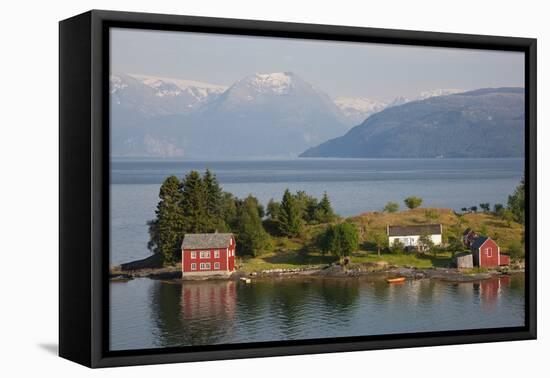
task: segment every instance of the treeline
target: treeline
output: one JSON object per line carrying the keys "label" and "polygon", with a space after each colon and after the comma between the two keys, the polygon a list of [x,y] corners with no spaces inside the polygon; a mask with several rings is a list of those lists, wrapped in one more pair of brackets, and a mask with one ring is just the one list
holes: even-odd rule
{"label": "treeline", "polygon": [[175,176],[167,177],[160,187],[155,219],[148,222],[150,240],[148,246],[152,253],[160,255],[165,266],[171,264],[180,259],[180,247],[185,233],[231,232],[235,234],[240,254],[257,255],[271,248],[271,235],[294,237],[301,235],[304,225],[330,222],[337,218],[326,192],[320,200],[300,190],[294,194],[286,189],[280,202],[271,199],[266,210],[252,194],[241,200],[228,192],[223,191],[216,177],[209,169],[202,176],[196,171],[189,172],[181,181]]}
{"label": "treeline", "polygon": [[463,213],[470,212],[476,212],[481,211],[485,213],[491,213],[496,216],[500,217],[509,224],[513,221],[521,224],[525,224],[525,181],[523,177],[520,184],[517,186],[512,194],[508,196],[507,204],[505,205],[498,203],[494,204],[492,208],[490,203],[480,203],[479,207],[476,205],[469,207],[465,207],[461,209]]}

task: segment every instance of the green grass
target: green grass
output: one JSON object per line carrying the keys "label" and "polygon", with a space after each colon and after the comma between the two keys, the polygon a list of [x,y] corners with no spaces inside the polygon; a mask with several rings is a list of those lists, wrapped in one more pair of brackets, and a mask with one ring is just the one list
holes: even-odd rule
{"label": "green grass", "polygon": [[[338,260],[336,257],[329,255],[324,256],[318,253],[311,253],[305,254],[298,251],[272,252],[262,256],[256,257],[245,257],[241,259],[239,263],[241,271],[248,273],[274,269],[293,269],[311,267],[318,267],[330,264]],[[430,254],[405,253],[401,254],[383,253],[379,256],[374,252],[360,251],[353,254],[351,258],[351,264],[385,262],[391,265],[402,267],[414,267],[422,269],[437,267],[447,267],[451,260],[451,254],[448,252],[439,252],[437,256]]]}
{"label": "green grass", "polygon": [[376,252],[372,252],[360,251],[352,256],[351,263],[367,263],[386,262],[391,265],[402,267],[431,268],[434,267],[447,267],[451,260],[451,252],[438,252],[437,257],[432,254],[406,253],[399,254],[383,253],[379,257]]}
{"label": "green grass", "polygon": [[254,272],[258,272],[263,270],[280,269],[295,269],[299,268],[323,266],[331,263],[337,260],[335,257],[329,255],[323,256],[317,253],[307,254],[301,253],[297,251],[281,251],[279,252],[273,252],[257,257],[245,257],[240,260],[240,270],[247,273]]}

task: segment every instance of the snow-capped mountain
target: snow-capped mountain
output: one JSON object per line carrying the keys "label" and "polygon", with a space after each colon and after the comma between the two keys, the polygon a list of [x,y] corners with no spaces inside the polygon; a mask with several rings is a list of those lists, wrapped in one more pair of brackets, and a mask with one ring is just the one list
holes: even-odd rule
{"label": "snow-capped mountain", "polygon": [[[349,122],[342,112],[327,95],[293,73],[287,72],[253,74],[238,81],[220,94],[221,88],[214,87],[205,100],[196,99],[198,106],[191,106],[191,111],[178,113],[165,111],[168,98],[177,99],[185,86],[181,83],[165,79],[131,76],[127,81],[112,80],[112,103],[119,101],[123,104],[129,100],[130,96],[122,98],[119,94],[129,90],[125,85],[143,86],[141,93],[147,93],[147,103],[163,103],[162,112],[136,120],[134,112],[114,112],[124,117],[119,117],[114,124],[121,125],[113,135],[113,151],[114,155],[155,156],[181,156],[197,158],[293,157],[305,149],[342,134],[347,130]],[[137,105],[137,101],[132,101],[132,109],[149,110],[149,106],[144,109]]]}
{"label": "snow-capped mountain", "polygon": [[188,80],[173,79],[150,76],[129,74],[113,74],[110,78],[111,103],[115,109],[120,107],[129,111],[137,112],[147,117],[151,117],[163,115],[183,114],[196,109],[212,99],[220,95],[227,88],[223,86]]}
{"label": "snow-capped mountain", "polygon": [[[312,146],[319,141],[323,141],[330,135],[337,136],[347,129],[346,118],[330,97],[292,72],[277,72],[275,73],[259,73],[245,77],[230,87],[221,95],[207,104],[194,114],[205,133],[203,142],[197,144],[197,139],[190,148],[198,149],[195,154],[209,154],[204,146],[219,142],[219,152],[232,157],[258,156],[271,157],[295,157],[303,146]],[[224,136],[220,138],[211,138],[215,134]]]}
{"label": "snow-capped mountain", "polygon": [[159,97],[168,97],[189,96],[195,99],[198,103],[203,102],[210,97],[219,95],[225,91],[228,87],[213,84],[190,80],[186,80],[160,77],[134,74],[128,75],[140,81],[144,84],[156,90],[155,95]]}
{"label": "snow-capped mountain", "polygon": [[387,105],[387,103],[380,101],[363,97],[339,97],[334,100],[336,105],[340,108],[346,117],[350,120],[353,125],[356,125],[362,122],[371,115],[384,109]]}

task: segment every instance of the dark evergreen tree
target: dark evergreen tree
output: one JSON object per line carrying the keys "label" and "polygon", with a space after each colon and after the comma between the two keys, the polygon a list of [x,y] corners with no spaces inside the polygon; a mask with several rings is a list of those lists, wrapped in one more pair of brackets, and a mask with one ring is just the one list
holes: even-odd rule
{"label": "dark evergreen tree", "polygon": [[300,207],[295,198],[288,189],[286,189],[283,196],[279,210],[278,221],[279,232],[283,235],[291,237],[298,236],[302,230],[303,225]]}
{"label": "dark evergreen tree", "polygon": [[323,223],[328,223],[334,221],[336,216],[333,210],[328,196],[325,191],[321,200],[316,207],[315,212],[315,218],[318,222]]}
{"label": "dark evergreen tree", "polygon": [[159,193],[159,200],[156,211],[156,218],[148,223],[150,239],[148,243],[148,248],[155,254],[159,254],[164,265],[172,264],[176,259],[176,253],[179,249],[185,232],[184,225],[184,217],[180,207],[182,196],[180,189],[181,185],[180,181],[174,176],[170,176],[162,183]]}
{"label": "dark evergreen tree", "polygon": [[314,197],[309,195],[304,191],[298,191],[295,196],[296,203],[299,208],[300,214],[303,221],[307,223],[311,223],[315,222],[315,212],[317,208],[318,204],[318,200]]}
{"label": "dark evergreen tree", "polygon": [[358,232],[356,228],[353,224],[346,222],[329,226],[323,234],[322,233],[318,240],[318,245],[323,253],[329,252],[339,258],[340,262],[343,262],[344,257],[350,256],[358,248],[359,238]]}
{"label": "dark evergreen tree", "polygon": [[241,253],[256,256],[260,255],[270,245],[270,237],[264,229],[262,225],[259,208],[259,202],[255,197],[249,196],[242,201],[238,201],[237,208],[237,214],[233,228],[236,235],[237,244]]}
{"label": "dark evergreen tree", "polygon": [[206,195],[206,219],[208,231],[225,231],[229,227],[227,227],[223,212],[223,192],[215,175],[214,175],[208,168],[202,178]]}
{"label": "dark evergreen tree", "polygon": [[203,181],[197,171],[192,171],[186,175],[182,185],[182,194],[181,205],[185,219],[185,231],[189,233],[203,233],[213,231],[208,215],[207,204],[207,192]]}
{"label": "dark evergreen tree", "polygon": [[277,202],[272,199],[271,198],[267,205],[267,215],[271,220],[276,221],[278,218],[279,213],[280,209],[280,203]]}
{"label": "dark evergreen tree", "polygon": [[522,178],[521,182],[516,188],[513,194],[508,197],[508,208],[513,215],[514,220],[519,223],[524,224],[525,220],[525,180],[526,179]]}

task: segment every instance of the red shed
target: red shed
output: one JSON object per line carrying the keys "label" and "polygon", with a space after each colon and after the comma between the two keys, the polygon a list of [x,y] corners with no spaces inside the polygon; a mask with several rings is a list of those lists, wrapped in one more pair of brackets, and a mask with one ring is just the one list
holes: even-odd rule
{"label": "red shed", "polygon": [[182,243],[182,276],[230,275],[235,269],[235,257],[236,245],[234,236],[230,233],[212,233],[208,234],[186,234]]}
{"label": "red shed", "polygon": [[484,267],[496,267],[509,264],[509,259],[503,258],[501,260],[500,250],[499,246],[495,241],[488,237],[482,236],[478,236],[474,241],[471,246],[472,253],[475,266]]}

